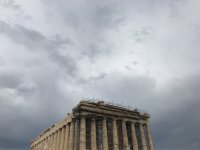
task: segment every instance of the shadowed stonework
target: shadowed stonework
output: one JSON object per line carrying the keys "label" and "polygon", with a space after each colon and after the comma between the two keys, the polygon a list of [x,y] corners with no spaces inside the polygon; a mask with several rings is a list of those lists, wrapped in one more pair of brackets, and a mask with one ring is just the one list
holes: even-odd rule
{"label": "shadowed stonework", "polygon": [[63,120],[47,129],[31,142],[31,150],[154,150],[154,148],[148,122],[149,122],[150,115],[147,113],[142,113],[136,109],[132,109],[118,105],[114,104],[106,103],[104,101],[100,101],[96,102],[88,100],[85,100],[80,102],[77,106],[73,108],[73,112],[70,114]]}

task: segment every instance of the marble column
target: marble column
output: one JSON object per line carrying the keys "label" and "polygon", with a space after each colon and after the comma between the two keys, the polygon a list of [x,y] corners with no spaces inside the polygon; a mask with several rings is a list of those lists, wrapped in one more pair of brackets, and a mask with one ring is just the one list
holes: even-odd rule
{"label": "marble column", "polygon": [[46,137],[41,141],[43,141],[42,144],[43,144],[42,148],[43,150],[47,150],[47,137]]}
{"label": "marble column", "polygon": [[57,136],[58,132],[56,131],[55,130],[54,135],[53,148],[53,150],[57,150],[56,149]]}
{"label": "marble column", "polygon": [[96,135],[96,122],[95,118],[92,118],[91,127],[91,150],[97,150],[97,146]]}
{"label": "marble column", "polygon": [[102,138],[103,142],[103,150],[108,150],[108,140],[107,131],[107,127],[106,118],[104,118],[103,121],[102,125],[103,135],[103,140]]}
{"label": "marble column", "polygon": [[142,150],[147,150],[147,147],[145,137],[144,131],[143,124],[140,123],[139,126],[141,139],[142,146]]}
{"label": "marble column", "polygon": [[39,145],[40,145],[39,148],[40,146],[40,150],[44,150],[42,148],[42,141]]}
{"label": "marble column", "polygon": [[48,143],[47,139],[48,141],[47,137],[44,138],[43,149],[46,150],[47,148],[48,144],[47,141]]}
{"label": "marble column", "polygon": [[41,142],[41,147],[40,145],[41,149],[42,150],[44,150],[43,145],[43,139]]}
{"label": "marble column", "polygon": [[38,150],[40,150],[40,143],[38,142],[37,146]]}
{"label": "marble column", "polygon": [[53,146],[55,139],[54,133],[52,133],[52,137],[51,146],[51,150],[54,150],[54,144]]}
{"label": "marble column", "polygon": [[43,150],[46,150],[47,145],[46,140],[46,138],[44,138],[43,143]]}
{"label": "marble column", "polygon": [[41,150],[40,145],[40,144],[39,142],[37,148],[38,146],[38,150]]}
{"label": "marble column", "polygon": [[50,150],[50,135],[48,135],[47,138],[47,149]]}
{"label": "marble column", "polygon": [[131,128],[132,138],[132,142],[133,148],[134,150],[138,150],[138,143],[136,135],[135,126],[133,122],[131,122]]}
{"label": "marble column", "polygon": [[37,143],[37,150],[40,150],[39,145],[39,143]]}
{"label": "marble column", "polygon": [[41,143],[41,149],[44,150],[44,140],[42,140]]}
{"label": "marble column", "polygon": [[60,145],[61,135],[61,129],[58,129],[58,133],[57,140],[56,144],[57,142],[56,146],[56,150],[59,150],[60,149]]}
{"label": "marble column", "polygon": [[41,148],[41,143],[39,143],[38,148],[39,150],[43,150]]}
{"label": "marble column", "polygon": [[40,150],[41,150],[41,143],[39,141],[38,148]]}
{"label": "marble column", "polygon": [[128,148],[128,139],[126,125],[126,121],[124,118],[122,121],[122,132],[123,144],[123,148],[126,149]]}
{"label": "marble column", "polygon": [[43,149],[46,150],[48,149],[48,137],[45,137],[44,139],[44,143],[43,146],[44,144]]}
{"label": "marble column", "polygon": [[47,139],[48,141],[47,137],[45,137],[44,142],[43,146],[44,144],[43,149],[46,150],[48,145],[47,141],[48,143]]}
{"label": "marble column", "polygon": [[54,145],[55,137],[55,133],[53,131],[52,136],[51,149],[52,150],[54,150]]}
{"label": "marble column", "polygon": [[42,147],[42,150],[44,150],[44,139],[42,139],[41,145],[42,145],[41,149]]}
{"label": "marble column", "polygon": [[74,141],[74,122],[73,119],[70,125],[70,132],[69,141],[69,145],[68,150],[75,150],[73,149]]}
{"label": "marble column", "polygon": [[69,144],[69,139],[70,127],[69,122],[66,126],[65,138],[64,143],[64,149],[62,150],[68,150]]}
{"label": "marble column", "polygon": [[41,141],[40,145],[40,149],[43,150],[43,141]]}
{"label": "marble column", "polygon": [[79,127],[79,121],[80,120],[76,119],[75,124],[75,135],[74,139],[75,137],[74,142],[74,150],[78,150],[79,148],[79,134],[80,136]]}
{"label": "marble column", "polygon": [[148,124],[146,124],[146,128],[147,136],[149,143],[150,150],[154,150],[154,147],[151,133],[150,129]]}
{"label": "marble column", "polygon": [[66,127],[64,127],[66,126],[62,127],[61,134],[61,139],[60,146],[60,150],[63,150],[65,138]]}
{"label": "marble column", "polygon": [[42,148],[42,143],[41,141],[39,145],[40,145],[39,148],[40,146],[40,150],[44,150]]}
{"label": "marble column", "polygon": [[117,125],[116,120],[117,119],[113,118],[113,143],[114,149],[112,150],[119,150],[119,145],[118,136]]}
{"label": "marble column", "polygon": [[49,150],[54,150],[52,149],[53,141],[53,134],[51,134],[50,137],[49,146]]}
{"label": "marble column", "polygon": [[40,150],[43,150],[42,145],[42,141],[40,141]]}
{"label": "marble column", "polygon": [[83,117],[81,117],[80,124],[80,145],[79,149],[82,150],[86,150],[86,119]]}

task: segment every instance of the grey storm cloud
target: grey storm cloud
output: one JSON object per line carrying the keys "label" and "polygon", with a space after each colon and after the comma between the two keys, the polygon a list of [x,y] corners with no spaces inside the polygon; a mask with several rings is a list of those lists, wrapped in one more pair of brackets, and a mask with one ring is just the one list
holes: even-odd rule
{"label": "grey storm cloud", "polygon": [[62,39],[58,36],[54,36],[56,37],[53,39],[49,39],[40,33],[32,29],[29,29],[19,25],[14,25],[12,26],[7,23],[3,21],[1,21],[0,24],[0,33],[4,34],[9,37],[9,38],[15,42],[27,47],[28,49],[39,50],[46,50],[51,51],[58,48],[59,47],[63,44],[67,44],[70,43],[69,39]]}
{"label": "grey storm cloud", "polygon": [[20,85],[22,81],[21,76],[13,73],[9,73],[1,72],[0,75],[0,84],[1,88],[16,88]]}
{"label": "grey storm cloud", "polygon": [[[159,99],[163,98],[167,99],[168,102],[166,107],[170,107],[170,111],[168,111],[163,115],[158,118],[154,117],[155,121],[152,125],[154,135],[155,139],[155,143],[157,144],[159,149],[165,149],[163,150],[172,149],[178,150],[182,149],[185,150],[189,149],[198,150],[200,145],[198,141],[200,140],[199,136],[197,135],[199,134],[198,127],[200,124],[200,118],[198,114],[199,112],[200,101],[199,100],[200,95],[198,91],[200,90],[199,74],[194,76],[191,76],[177,86],[175,86],[169,90],[165,96],[159,96]],[[173,105],[176,105],[177,101],[180,102],[177,107],[173,108]],[[183,103],[181,102],[186,101]],[[161,127],[158,126],[163,126]]]}
{"label": "grey storm cloud", "polygon": [[40,33],[32,29],[28,29],[22,26],[17,25],[13,26],[12,26],[7,23],[3,21],[0,21],[0,33],[4,34],[14,42],[26,47],[28,50],[32,50],[34,52],[39,50],[47,52],[47,53],[51,59],[57,63],[62,69],[66,70],[66,72],[70,75],[74,74],[74,73],[76,69],[76,63],[74,59],[71,56],[67,55],[63,55],[58,51],[60,47],[64,44],[72,44],[70,40],[66,38],[67,39],[63,39],[58,36],[60,35],[55,35],[55,37],[51,38],[52,39],[46,37]]}
{"label": "grey storm cloud", "polygon": [[169,0],[163,1],[157,0],[143,1],[128,0],[123,2],[119,0],[79,0],[75,1],[53,0],[18,1],[12,0],[0,0],[0,107],[0,150],[16,150],[29,149],[29,142],[46,128],[61,119],[83,98],[96,98],[140,109],[149,112],[152,117],[150,122],[156,149],[161,150],[200,150],[199,134],[200,119],[199,115],[200,97],[200,83],[199,72],[200,68],[199,49],[199,16],[199,1],[195,0]]}

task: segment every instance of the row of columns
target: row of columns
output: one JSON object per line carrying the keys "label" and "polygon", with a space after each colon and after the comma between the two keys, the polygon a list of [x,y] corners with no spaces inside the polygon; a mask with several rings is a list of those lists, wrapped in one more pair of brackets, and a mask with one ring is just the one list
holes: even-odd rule
{"label": "row of columns", "polygon": [[[75,123],[68,124],[59,129],[50,135],[31,147],[31,150],[86,150],[86,120],[85,116],[80,118],[80,122],[79,124],[77,119]],[[142,124],[139,124],[139,130],[141,141],[142,150],[154,150],[154,148],[150,131],[148,124],[146,127],[146,130],[147,138],[145,138],[145,134],[144,129]],[[106,118],[104,118],[102,122],[102,140],[103,150],[109,150],[108,141],[107,125]],[[91,150],[97,150],[96,131],[96,120],[93,118],[91,121]],[[119,144],[117,127],[117,123],[115,118],[114,118],[112,123],[113,133],[113,150],[120,150],[119,148]],[[127,131],[126,126],[126,121],[122,119],[122,136],[123,146],[125,150],[129,147]],[[133,150],[139,150],[138,147],[138,140],[136,134],[135,126],[133,122],[131,122],[131,129]],[[147,148],[147,141],[149,145],[148,147],[150,148]],[[145,140],[147,139],[148,141]]]}
{"label": "row of columns", "polygon": [[69,142],[70,126],[68,123],[67,125],[60,128],[48,136],[46,137],[36,144],[32,145],[31,150],[69,150],[67,149],[71,150],[68,148]]}

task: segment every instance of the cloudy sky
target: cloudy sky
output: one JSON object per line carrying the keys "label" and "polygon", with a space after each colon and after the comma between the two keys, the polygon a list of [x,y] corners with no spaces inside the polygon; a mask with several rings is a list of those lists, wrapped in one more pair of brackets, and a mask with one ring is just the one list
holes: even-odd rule
{"label": "cloudy sky", "polygon": [[107,101],[135,107],[147,111],[151,114],[151,126],[156,150],[200,150],[200,108],[200,0],[89,0],[0,0],[0,150],[29,150],[29,141],[50,125],[61,119],[83,98],[103,99]]}

